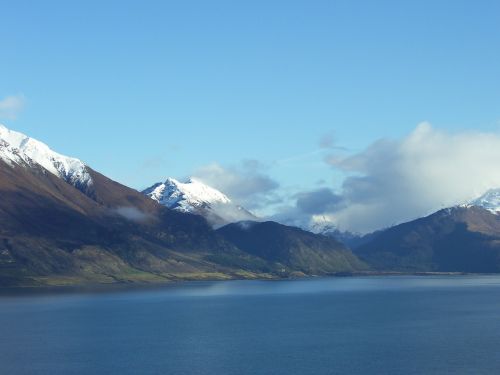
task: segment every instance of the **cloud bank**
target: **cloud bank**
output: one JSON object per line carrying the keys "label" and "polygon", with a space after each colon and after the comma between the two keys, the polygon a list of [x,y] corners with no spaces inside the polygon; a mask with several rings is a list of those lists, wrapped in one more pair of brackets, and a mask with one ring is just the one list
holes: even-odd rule
{"label": "cloud bank", "polygon": [[480,195],[490,188],[500,187],[500,133],[488,133],[473,131],[450,133],[435,129],[428,123],[421,123],[407,136],[398,140],[382,139],[375,142],[364,150],[346,157],[330,156],[326,161],[334,168],[343,171],[347,175],[339,192],[327,189],[305,192],[297,195],[296,206],[290,211],[305,221],[305,217],[310,220],[330,220],[341,229],[362,232],[368,232],[429,214],[439,209],[466,202]]}
{"label": "cloud bank", "polygon": [[23,95],[17,95],[13,96],[8,96],[1,100],[0,101],[0,118],[10,119],[11,120],[15,120],[24,107],[25,103],[25,99]]}

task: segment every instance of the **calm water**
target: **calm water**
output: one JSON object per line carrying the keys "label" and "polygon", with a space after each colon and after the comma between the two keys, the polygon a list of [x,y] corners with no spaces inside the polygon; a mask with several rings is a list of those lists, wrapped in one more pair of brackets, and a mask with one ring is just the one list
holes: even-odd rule
{"label": "calm water", "polygon": [[192,283],[146,290],[113,291],[0,296],[0,374],[229,374],[500,374],[500,276],[459,276],[454,277],[369,277],[316,279],[293,281],[243,281]]}

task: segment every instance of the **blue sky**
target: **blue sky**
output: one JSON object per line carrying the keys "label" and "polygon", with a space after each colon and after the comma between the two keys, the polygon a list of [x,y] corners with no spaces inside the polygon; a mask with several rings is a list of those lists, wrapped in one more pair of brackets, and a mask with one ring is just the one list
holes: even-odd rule
{"label": "blue sky", "polygon": [[496,1],[186,1],[21,1],[2,2],[0,16],[1,47],[0,70],[0,100],[11,95],[24,97],[25,106],[15,119],[0,119],[6,125],[42,140],[58,151],[81,158],[96,169],[132,187],[143,188],[167,176],[182,177],[212,163],[237,171],[246,160],[258,160],[260,172],[278,182],[283,191],[296,191],[326,185],[339,189],[345,172],[323,161],[333,150],[319,145],[337,146],[345,153],[358,153],[380,137],[399,139],[411,133],[422,120],[445,132],[479,131],[498,132],[500,116],[500,3]]}

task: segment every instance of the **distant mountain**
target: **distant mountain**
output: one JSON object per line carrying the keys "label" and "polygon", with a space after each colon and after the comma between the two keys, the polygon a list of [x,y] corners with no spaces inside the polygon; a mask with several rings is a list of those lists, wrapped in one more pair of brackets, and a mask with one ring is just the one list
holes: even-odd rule
{"label": "distant mountain", "polygon": [[500,272],[500,216],[491,212],[485,208],[473,205],[459,206],[441,210],[429,216],[395,226],[371,235],[368,241],[353,250],[359,256],[378,270],[412,271],[475,272]]}
{"label": "distant mountain", "polygon": [[[334,238],[352,249],[356,249],[373,241],[381,234],[390,230],[393,226],[383,229],[378,230],[372,233],[363,234],[339,230],[332,222],[325,219],[326,220],[315,220],[310,224],[303,226],[303,228],[317,234],[321,234],[325,236]],[[459,208],[468,209],[474,207],[482,208],[495,215],[500,214],[500,188],[498,189],[490,189],[481,196],[470,201],[447,209],[443,212],[449,212]],[[414,220],[413,222],[418,222],[418,220]],[[384,264],[381,268],[385,268]]]}
{"label": "distant mountain", "polygon": [[206,218],[213,226],[218,227],[228,223],[246,220],[257,220],[257,217],[242,207],[232,202],[230,198],[218,190],[207,185],[195,178],[189,178],[185,183],[172,178],[168,178],[164,183],[157,183],[143,191],[145,195],[165,206],[180,212],[196,214],[200,215]]}
{"label": "distant mountain", "polygon": [[248,221],[230,224],[218,229],[218,233],[237,247],[248,253],[271,262],[280,268],[290,271],[297,270],[305,274],[326,274],[340,272],[347,272],[366,269],[366,265],[354,256],[348,248],[334,239],[311,233],[295,227],[286,226],[275,222],[252,222]]}
{"label": "distant mountain", "polygon": [[325,220],[320,221],[314,221],[307,225],[302,226],[302,229],[309,231],[313,233],[322,235],[328,237],[333,238],[350,248],[357,246],[363,242],[363,235],[359,233],[352,232],[339,230],[332,222]]}

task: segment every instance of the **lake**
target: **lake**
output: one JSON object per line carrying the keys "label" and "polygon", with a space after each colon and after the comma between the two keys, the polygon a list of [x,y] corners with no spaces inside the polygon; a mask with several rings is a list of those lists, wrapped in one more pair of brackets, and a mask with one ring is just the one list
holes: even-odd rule
{"label": "lake", "polygon": [[70,375],[75,374],[389,374],[500,374],[500,276],[383,276],[375,277],[318,278],[280,281],[191,282],[146,289],[77,290],[71,293],[55,291],[24,291],[4,293],[0,298],[0,374]]}

